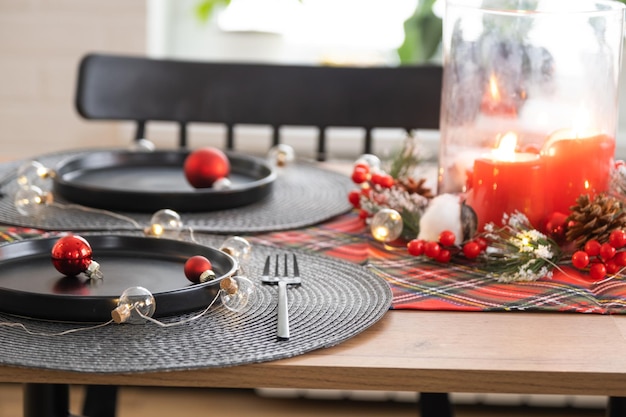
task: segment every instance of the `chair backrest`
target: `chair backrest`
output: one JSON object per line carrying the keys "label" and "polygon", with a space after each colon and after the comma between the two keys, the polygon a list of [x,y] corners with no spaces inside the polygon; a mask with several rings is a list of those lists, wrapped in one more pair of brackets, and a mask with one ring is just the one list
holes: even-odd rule
{"label": "chair backrest", "polygon": [[174,121],[180,124],[180,147],[187,146],[187,122],[221,123],[227,126],[227,149],[234,148],[233,126],[240,124],[255,124],[268,125],[273,128],[273,144],[280,143],[279,126],[314,126],[319,128],[318,159],[325,160],[326,148],[325,129],[329,127],[360,127],[366,129],[364,153],[370,153],[372,146],[371,130],[375,128],[435,129],[439,127],[442,75],[442,68],[437,66],[377,67],[341,67],[176,61],[139,57],[92,54],[84,57],[80,64],[76,98],[77,111],[86,119],[133,120],[138,124],[136,139],[143,137],[146,121]]}

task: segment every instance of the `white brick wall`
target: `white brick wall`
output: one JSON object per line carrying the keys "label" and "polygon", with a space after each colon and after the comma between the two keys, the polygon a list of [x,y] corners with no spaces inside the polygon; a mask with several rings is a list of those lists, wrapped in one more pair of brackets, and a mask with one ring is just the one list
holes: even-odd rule
{"label": "white brick wall", "polygon": [[146,54],[146,0],[0,0],[0,159],[26,158],[43,153],[85,146],[114,146],[128,144],[128,131],[121,130],[118,123],[83,121],[74,108],[76,70],[81,57],[88,52],[104,52]]}

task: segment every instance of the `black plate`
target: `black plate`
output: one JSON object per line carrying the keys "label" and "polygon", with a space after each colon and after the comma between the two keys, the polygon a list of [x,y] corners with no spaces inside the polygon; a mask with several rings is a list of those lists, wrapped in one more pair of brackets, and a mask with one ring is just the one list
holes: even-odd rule
{"label": "black plate", "polygon": [[[168,316],[198,310],[206,307],[215,297],[219,288],[218,282],[225,277],[233,275],[236,269],[236,261],[230,256],[216,249],[188,242],[136,236],[102,235],[85,235],[92,248],[94,261],[98,262],[104,278],[93,283],[83,274],[75,277],[66,277],[59,273],[51,263],[51,249],[59,238],[34,239],[0,246],[0,311],[12,314],[48,320],[90,322],[108,321],[121,293],[130,286],[143,286],[154,295],[156,303],[155,317]],[[193,255],[203,255],[211,261],[217,280],[202,284],[193,284],[184,276],[184,262]]]}
{"label": "black plate", "polygon": [[276,175],[270,166],[260,159],[230,152],[226,152],[231,165],[230,179],[233,187],[227,190],[216,190],[211,188],[197,189],[189,184],[184,176],[183,165],[190,151],[166,151],[144,152],[122,151],[95,151],[62,161],[55,169],[57,175],[54,181],[54,190],[56,194],[72,202],[96,208],[137,212],[153,212],[167,208],[182,212],[208,211],[233,208],[257,202],[267,196],[271,191]]}

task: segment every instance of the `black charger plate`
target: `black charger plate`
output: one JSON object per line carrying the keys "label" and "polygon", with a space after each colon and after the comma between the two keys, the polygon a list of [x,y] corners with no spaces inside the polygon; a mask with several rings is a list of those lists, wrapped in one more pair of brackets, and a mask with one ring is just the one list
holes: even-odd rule
{"label": "black charger plate", "polygon": [[[213,301],[219,289],[219,280],[232,275],[236,272],[236,261],[230,256],[216,249],[191,242],[137,236],[115,235],[84,235],[92,247],[94,261],[98,262],[104,276],[102,280],[90,280],[82,274],[74,277],[63,276],[54,267],[51,261],[51,250],[58,238],[47,238],[15,242],[0,247],[0,311],[7,313],[34,318],[59,321],[98,322],[111,320],[111,311],[116,307],[120,294],[129,287],[141,286],[147,289],[154,295],[156,303],[155,317],[169,316],[198,310],[206,307]],[[193,284],[184,276],[184,264],[188,258],[195,255],[201,255],[210,259],[217,280],[202,284]]]}
{"label": "black charger plate", "polygon": [[182,212],[202,212],[240,207],[259,201],[270,194],[276,175],[273,169],[261,159],[226,151],[231,165],[230,179],[233,187],[224,191],[210,188],[196,189],[189,184],[185,177],[183,167],[189,151],[163,151],[147,152],[125,151],[94,151],[61,161],[55,169],[54,192],[71,202],[95,208],[136,212],[154,212],[164,208],[168,208]]}

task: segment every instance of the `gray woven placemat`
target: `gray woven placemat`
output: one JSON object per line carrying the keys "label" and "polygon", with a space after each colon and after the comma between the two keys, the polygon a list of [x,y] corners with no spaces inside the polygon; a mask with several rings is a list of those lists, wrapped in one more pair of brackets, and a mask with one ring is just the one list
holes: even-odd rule
{"label": "gray woven placemat", "polygon": [[[238,208],[200,213],[180,213],[185,226],[200,232],[221,233],[252,233],[285,230],[304,227],[319,223],[346,212],[352,208],[347,198],[347,194],[353,187],[351,180],[344,175],[319,168],[304,162],[300,162],[280,171],[270,196],[256,203]],[[49,230],[130,230],[135,227],[129,221],[105,214],[72,208],[63,199],[55,198],[56,202],[61,203],[64,207],[45,207],[43,214],[38,217],[26,217],[19,214],[14,206],[14,197],[18,187],[16,181],[10,181],[0,189],[4,195],[0,199],[0,223]],[[33,158],[53,169],[61,160],[81,152],[64,152]],[[149,226],[152,214],[140,213],[122,213],[144,226]],[[0,178],[15,172],[20,162],[0,164]]]}
{"label": "gray woven placemat", "polygon": [[[286,358],[338,344],[354,336],[378,321],[390,307],[392,296],[389,286],[384,280],[361,266],[322,256],[296,252],[303,281],[302,286],[288,290],[291,336],[288,341],[277,341],[276,334],[277,287],[260,284],[259,278],[266,255],[278,250],[255,245],[247,272],[255,283],[256,293],[247,310],[241,313],[232,312],[218,304],[202,317],[183,325],[166,328],[150,323],[141,325],[115,324],[66,335],[46,336],[28,334],[23,328],[0,326],[0,363],[4,365],[94,373],[123,373],[183,370],[240,365]],[[80,324],[46,322],[0,314],[0,320],[21,323],[33,332],[56,333],[85,326]],[[187,315],[162,319],[163,322],[176,322],[194,315]],[[208,241],[212,239],[217,243],[220,238],[202,237]]]}

